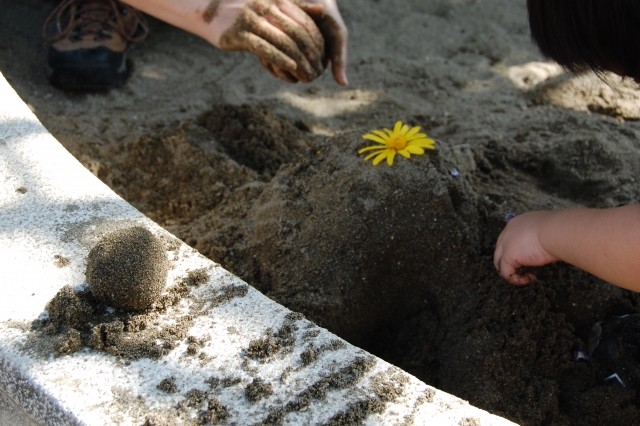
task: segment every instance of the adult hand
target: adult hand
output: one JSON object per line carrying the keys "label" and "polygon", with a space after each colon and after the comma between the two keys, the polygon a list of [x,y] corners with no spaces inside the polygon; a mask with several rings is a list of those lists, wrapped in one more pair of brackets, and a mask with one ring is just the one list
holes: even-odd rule
{"label": "adult hand", "polygon": [[313,19],[298,5],[289,0],[214,0],[204,14],[205,20],[209,22],[212,31],[210,41],[222,50],[229,51],[247,50],[259,57],[262,64],[273,74],[289,82],[309,82],[322,74],[326,66],[326,61],[324,56],[325,46],[324,38]]}
{"label": "adult hand", "polygon": [[539,211],[527,213],[517,216],[510,220],[505,228],[499,236],[494,254],[494,265],[502,277],[512,284],[523,285],[533,282],[536,278],[532,271],[521,274],[516,273],[519,267],[526,266],[540,266],[560,260],[548,253],[542,246],[539,240],[540,227],[554,212]]}
{"label": "adult hand", "polygon": [[304,11],[313,18],[320,30],[325,40],[326,58],[331,63],[334,79],[341,85],[346,86],[348,83],[346,72],[347,64],[347,53],[348,31],[340,13],[338,7],[336,0],[295,0],[300,7]]}
{"label": "adult hand", "polygon": [[[330,63],[332,67],[332,72],[335,80],[342,86],[346,86],[348,82],[346,71],[347,63],[347,53],[348,31],[339,11],[336,0],[292,0],[303,10],[310,16],[311,16],[319,28],[324,38],[325,46],[325,56],[326,60],[325,67]],[[276,66],[268,64],[262,61],[263,66],[276,77],[280,77],[288,81],[283,71]]]}

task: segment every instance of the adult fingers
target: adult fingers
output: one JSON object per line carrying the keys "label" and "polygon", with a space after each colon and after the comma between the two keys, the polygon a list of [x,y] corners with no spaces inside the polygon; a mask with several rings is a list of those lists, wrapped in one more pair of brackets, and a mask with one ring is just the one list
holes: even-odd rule
{"label": "adult fingers", "polygon": [[[237,50],[243,49],[248,51],[259,57],[261,61],[271,64],[276,67],[295,73],[298,66],[296,62],[290,57],[286,55],[270,43],[255,34],[247,32],[243,32],[237,35],[237,40],[234,40],[233,45],[237,47]],[[223,43],[221,39],[221,47],[227,45],[227,42]]]}
{"label": "adult fingers", "polygon": [[280,78],[288,83],[294,84],[298,82],[299,80],[294,75],[287,71],[279,68],[277,67],[273,67],[273,72],[275,72],[276,76],[276,77]]}
{"label": "adult fingers", "polygon": [[287,82],[293,84],[298,82],[299,80],[297,79],[290,73],[273,66],[274,65],[260,59],[262,65],[273,77],[282,79]]}
{"label": "adult fingers", "polygon": [[324,38],[318,27],[311,17],[296,5],[288,0],[277,0],[278,8],[272,8],[275,9],[273,14],[268,15],[267,19],[286,33],[295,41],[311,63],[318,74],[324,73],[325,51],[325,47]]}
{"label": "adult fingers", "polygon": [[260,58],[260,63],[273,77],[278,78],[280,77],[276,74],[272,64],[269,63]]}
{"label": "adult fingers", "polygon": [[317,49],[311,37],[308,33],[305,28],[300,25],[295,21],[278,9],[274,7],[272,11],[265,18],[270,24],[277,28],[294,41],[307,60],[313,68],[316,75],[320,74],[325,70],[322,66],[322,61],[323,55],[322,51]]}
{"label": "adult fingers", "polygon": [[340,85],[344,86],[348,85],[347,71],[347,65],[348,55],[347,48],[348,32],[345,26],[341,28],[337,28],[333,34],[327,37],[328,51],[328,57],[331,61],[332,71],[334,78]]}
{"label": "adult fingers", "polygon": [[348,55],[347,53],[348,31],[336,5],[334,10],[327,10],[325,6],[321,4],[299,2],[300,8],[310,15],[318,25],[325,41],[325,48],[327,60],[331,62],[334,79],[340,84],[344,86],[348,84],[348,80],[346,71]]}
{"label": "adult fingers", "polygon": [[312,18],[296,4],[289,0],[280,0],[277,5],[281,11],[300,26],[305,29],[312,41],[316,50],[323,55],[325,50],[325,45],[324,38],[320,30]]}
{"label": "adult fingers", "polygon": [[274,70],[277,76],[283,80],[288,83],[294,84],[299,82],[299,79],[298,79],[292,74],[284,70],[282,70],[274,66]]}
{"label": "adult fingers", "polygon": [[272,24],[266,19],[259,20],[255,26],[251,28],[251,32],[265,40],[277,49],[295,61],[296,67],[292,69],[281,67],[290,72],[299,79],[306,82],[316,78],[317,74],[304,54],[295,41],[287,34]]}

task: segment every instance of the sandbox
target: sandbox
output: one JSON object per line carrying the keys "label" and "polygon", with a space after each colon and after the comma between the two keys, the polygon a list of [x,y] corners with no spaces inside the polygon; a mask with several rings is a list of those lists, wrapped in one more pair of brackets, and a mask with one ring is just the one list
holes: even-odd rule
{"label": "sandbox", "polygon": [[[494,272],[491,251],[509,213],[580,206],[609,207],[638,202],[640,112],[636,87],[615,77],[572,76],[541,58],[529,40],[524,0],[466,0],[340,1],[350,33],[350,87],[338,89],[328,75],[309,85],[287,86],[273,81],[250,55],[222,53],[189,35],[152,20],[150,40],[134,47],[129,56],[136,66],[125,89],[103,93],[63,93],[50,88],[40,68],[45,49],[37,28],[53,5],[39,0],[9,1],[0,26],[0,69],[50,132],[92,173],[159,226],[249,284],[255,290],[426,383],[521,425],[632,425],[640,416],[638,392],[605,382],[599,366],[574,356],[583,347],[594,323],[614,316],[640,312],[638,295],[619,289],[565,264],[542,267],[537,284],[520,288],[509,286]],[[406,160],[399,157],[393,166],[366,164],[356,151],[367,145],[363,133],[392,125],[398,120],[420,126],[437,141],[435,151]],[[42,310],[53,294],[36,307]]]}

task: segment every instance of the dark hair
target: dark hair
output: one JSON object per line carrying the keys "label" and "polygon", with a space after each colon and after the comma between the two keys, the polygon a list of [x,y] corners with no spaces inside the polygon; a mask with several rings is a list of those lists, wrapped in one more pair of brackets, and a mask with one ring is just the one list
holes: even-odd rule
{"label": "dark hair", "polygon": [[596,72],[611,71],[621,75],[628,76],[640,81],[640,0],[527,0],[527,4],[532,37],[544,55],[552,59],[573,72],[592,70]]}

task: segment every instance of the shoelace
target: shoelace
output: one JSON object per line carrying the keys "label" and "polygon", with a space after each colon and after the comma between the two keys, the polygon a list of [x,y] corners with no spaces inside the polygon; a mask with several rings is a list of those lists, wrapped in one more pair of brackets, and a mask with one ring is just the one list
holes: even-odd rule
{"label": "shoelace", "polygon": [[[53,10],[46,20],[43,29],[43,37],[51,43],[69,37],[76,37],[81,38],[87,35],[93,35],[96,39],[103,38],[111,38],[111,33],[116,32],[127,42],[137,42],[146,38],[148,31],[146,19],[140,12],[131,7],[112,0],[64,0]],[[52,35],[47,34],[48,30],[53,19],[55,19],[55,25],[56,33]],[[134,21],[125,26],[125,17]],[[141,29],[140,34],[136,36],[139,27]]]}

